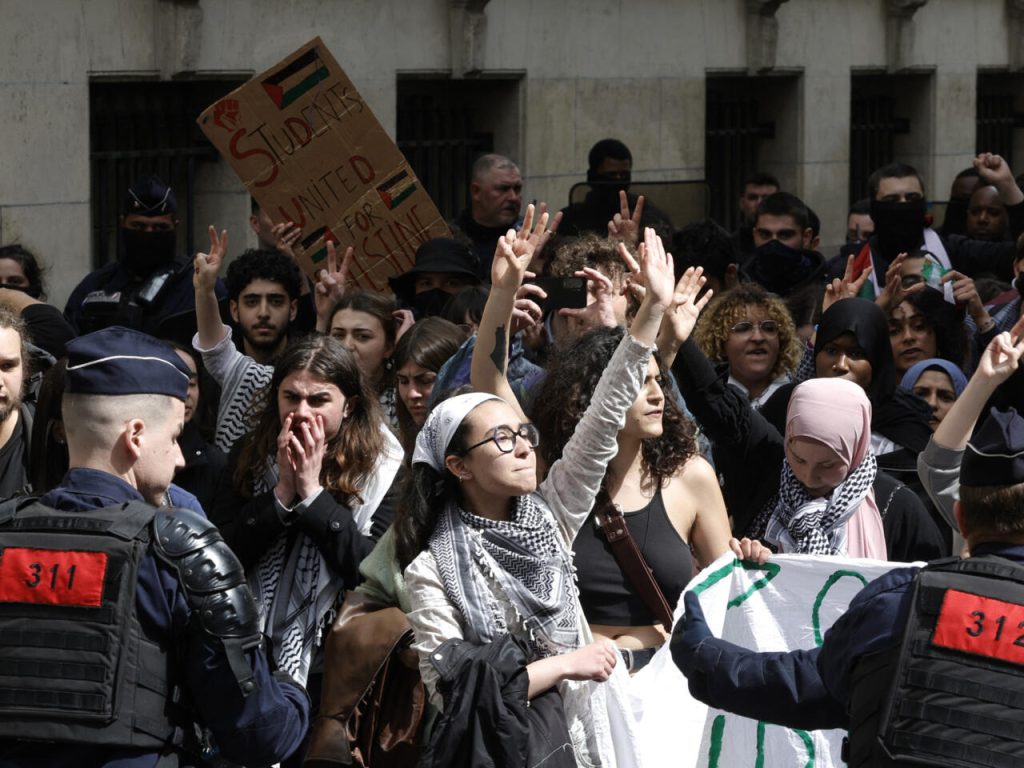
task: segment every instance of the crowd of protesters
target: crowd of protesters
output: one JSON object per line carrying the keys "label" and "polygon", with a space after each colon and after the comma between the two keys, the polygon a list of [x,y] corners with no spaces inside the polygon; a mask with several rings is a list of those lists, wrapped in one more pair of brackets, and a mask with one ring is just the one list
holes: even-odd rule
{"label": "crowd of protesters", "polygon": [[[95,500],[64,509],[94,509],[135,500],[186,511],[189,529],[233,552],[255,642],[241,656],[189,645],[188,654],[213,654],[194,673],[188,660],[168,680],[188,690],[198,741],[138,737],[132,729],[88,744],[114,746],[124,765],[150,765],[166,754],[217,755],[248,765],[299,764],[341,752],[365,766],[381,749],[410,765],[577,765],[638,765],[642,751],[621,728],[621,686],[670,638],[672,613],[691,577],[725,552],[762,563],[776,553],[847,556],[906,562],[959,555],[964,545],[952,509],[965,429],[946,424],[962,396],[978,411],[1024,404],[1024,375],[1015,369],[1024,295],[1024,194],[1004,158],[984,153],[956,180],[942,229],[932,229],[924,180],[913,167],[897,162],[878,169],[844,223],[847,242],[838,253],[819,252],[821,222],[807,203],[761,172],[746,179],[737,202],[742,224],[731,234],[713,221],[677,221],[631,190],[632,154],[622,142],[607,138],[590,151],[587,197],[560,211],[523,203],[523,178],[512,159],[486,154],[473,165],[469,205],[452,223],[452,237],[423,241],[409,270],[390,279],[391,294],[359,290],[351,275],[354,252],[329,245],[325,270],[306,276],[295,263],[300,228],[251,207],[257,249],[231,251],[242,235],[210,229],[210,246],[197,255],[176,252],[177,202],[173,191],[153,175],[131,185],[121,213],[119,259],[83,278],[62,312],[46,303],[44,255],[11,243],[0,248],[0,498],[40,497],[53,507],[95,470]],[[76,764],[57,734],[23,725],[0,734],[1,764]],[[153,395],[184,403],[169,449],[151,452],[158,417],[100,406]],[[163,645],[201,612],[185,587],[183,607],[148,625],[140,607],[141,635]],[[239,683],[218,715],[197,680],[229,669]],[[117,462],[83,448],[83,416],[105,420]],[[539,277],[578,280],[578,305],[551,307]],[[136,577],[141,596],[173,558],[160,552]],[[1012,358],[998,378],[991,372],[994,349]],[[161,371],[182,380],[171,389],[158,383]]]}

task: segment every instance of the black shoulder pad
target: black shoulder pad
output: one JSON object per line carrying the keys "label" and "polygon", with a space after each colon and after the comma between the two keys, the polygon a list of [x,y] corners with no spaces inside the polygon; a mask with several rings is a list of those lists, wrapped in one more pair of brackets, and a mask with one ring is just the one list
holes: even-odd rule
{"label": "black shoulder pad", "polygon": [[176,570],[194,616],[202,630],[221,641],[227,653],[229,663],[245,696],[256,689],[252,671],[243,652],[260,646],[262,638],[257,607],[247,584],[243,567],[224,540],[218,528],[200,514],[191,510],[176,508],[162,511],[153,518],[154,548],[157,556]]}

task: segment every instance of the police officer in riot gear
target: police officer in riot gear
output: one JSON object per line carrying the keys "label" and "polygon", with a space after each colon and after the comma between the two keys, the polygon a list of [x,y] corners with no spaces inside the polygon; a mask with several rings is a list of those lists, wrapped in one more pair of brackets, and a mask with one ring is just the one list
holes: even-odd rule
{"label": "police officer in riot gear", "polygon": [[[971,556],[934,561],[924,568],[897,568],[867,585],[827,633],[820,648],[782,653],[755,653],[712,636],[694,592],[684,595],[686,614],[677,625],[670,645],[675,662],[687,677],[691,694],[708,705],[745,716],[800,729],[845,728],[850,732],[843,753],[850,766],[928,765],[997,768],[1024,765],[1024,564],[1024,419],[1012,409],[1004,413],[994,409],[966,446],[960,468],[960,498],[955,507],[958,526]],[[1024,342],[1011,343],[1009,334],[1000,334],[985,355],[1000,343],[1013,370],[1024,351]]]}
{"label": "police officer in riot gear", "polygon": [[[194,299],[191,258],[185,254],[178,254],[176,249],[177,203],[173,190],[152,174],[135,182],[128,190],[120,220],[120,256],[117,261],[87,275],[72,292],[65,307],[65,318],[79,335],[115,325],[130,327],[158,337],[183,337],[190,336],[179,328],[181,324],[194,326]],[[218,280],[217,293],[219,300],[226,297],[225,286]]]}
{"label": "police officer in riot gear", "polygon": [[189,373],[170,346],[130,329],[114,327],[70,341],[63,411],[71,467],[58,487],[39,499],[14,500],[0,505],[0,766],[199,766],[216,757],[254,767],[286,760],[300,745],[308,727],[309,701],[303,688],[269,669],[253,601],[240,564],[213,525],[197,512],[162,506],[174,471],[185,463],[177,443],[182,427]]}

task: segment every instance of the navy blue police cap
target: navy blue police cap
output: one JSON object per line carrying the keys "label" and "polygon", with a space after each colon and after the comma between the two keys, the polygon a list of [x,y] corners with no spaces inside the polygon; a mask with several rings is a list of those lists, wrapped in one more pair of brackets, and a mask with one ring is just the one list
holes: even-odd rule
{"label": "navy blue police cap", "polygon": [[171,188],[155,175],[151,175],[138,180],[128,189],[125,201],[124,215],[134,214],[146,216],[156,216],[176,213],[176,196]]}
{"label": "navy blue police cap", "polygon": [[170,345],[138,331],[117,325],[76,338],[66,344],[67,370],[65,380],[65,391],[69,393],[116,396],[146,394],[165,395],[185,401],[192,373]]}
{"label": "navy blue police cap", "polygon": [[1003,412],[993,407],[989,415],[966,447],[961,465],[960,485],[976,487],[1007,486],[1024,483],[1024,420],[1013,407]]}

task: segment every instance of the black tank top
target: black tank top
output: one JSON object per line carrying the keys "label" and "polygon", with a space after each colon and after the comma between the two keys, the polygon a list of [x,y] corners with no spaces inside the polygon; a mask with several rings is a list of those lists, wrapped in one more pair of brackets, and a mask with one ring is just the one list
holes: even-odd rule
{"label": "black tank top", "polygon": [[[635,591],[616,560],[609,544],[592,513],[577,535],[573,546],[582,606],[588,623],[618,626],[639,626],[656,624],[658,620]],[[670,607],[674,609],[683,590],[693,575],[693,560],[690,550],[668,518],[659,488],[648,505],[638,511],[623,513],[628,529],[650,568]]]}

